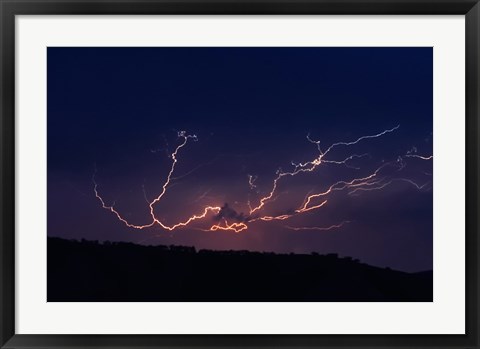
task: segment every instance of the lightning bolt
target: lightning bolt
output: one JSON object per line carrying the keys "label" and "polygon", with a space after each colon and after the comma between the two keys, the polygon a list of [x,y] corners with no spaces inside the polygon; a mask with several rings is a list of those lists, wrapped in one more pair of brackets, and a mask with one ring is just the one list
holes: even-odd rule
{"label": "lightning bolt", "polygon": [[348,193],[349,194],[353,194],[358,191],[369,191],[378,190],[382,189],[396,181],[401,181],[409,183],[417,189],[420,190],[424,189],[431,182],[426,182],[425,184],[421,185],[420,185],[413,181],[409,179],[403,178],[395,178],[384,182],[380,181],[374,184],[379,184],[379,186],[377,187],[364,187],[356,188]]}
{"label": "lightning bolt", "polygon": [[247,229],[249,227],[244,223],[233,223],[229,224],[226,219],[222,220],[224,224],[223,226],[219,224],[212,225],[209,230],[210,231],[215,231],[219,230],[228,231],[233,231],[236,233],[238,233],[242,231]]}
{"label": "lightning bolt", "polygon": [[[246,218],[243,214],[236,215],[235,222],[227,222],[226,216],[221,218],[219,222],[210,226],[206,231],[231,231],[238,233],[248,229],[249,224],[256,222],[284,221],[299,215],[319,209],[328,204],[329,195],[337,191],[349,190],[348,194],[353,195],[359,192],[366,191],[380,190],[396,181],[402,181],[410,184],[419,190],[424,189],[430,182],[421,185],[408,178],[391,178],[383,172],[389,167],[397,167],[400,172],[406,165],[402,157],[398,157],[396,161],[385,162],[367,175],[360,176],[349,180],[340,180],[330,185],[322,191],[316,192],[310,191],[305,197],[303,201],[296,209],[277,215],[260,214],[265,208],[266,204],[274,201],[278,196],[277,192],[279,183],[284,177],[294,177],[302,173],[308,173],[314,171],[323,164],[343,165],[348,168],[360,169],[349,164],[350,160],[370,157],[370,154],[354,154],[339,160],[325,157],[335,148],[342,146],[347,147],[355,145],[362,141],[381,137],[397,130],[399,126],[371,135],[362,136],[352,141],[333,143],[323,151],[319,140],[314,140],[307,134],[307,140],[317,146],[318,156],[304,163],[290,162],[294,169],[285,172],[281,169],[277,170],[269,192],[258,200],[257,206],[252,207],[250,200],[246,203],[249,209],[249,214]],[[180,142],[169,156],[172,161],[170,167],[159,194],[150,201],[142,185],[143,191],[151,219],[146,224],[135,224],[130,222],[115,208],[115,204],[108,205],[100,194],[98,185],[95,177],[97,172],[96,167],[92,179],[95,195],[101,204],[102,208],[110,212],[127,227],[141,230],[158,225],[164,230],[171,231],[189,226],[193,222],[202,220],[208,217],[221,217],[222,207],[211,205],[205,206],[201,212],[192,215],[185,220],[169,225],[158,218],[155,213],[155,206],[163,199],[169,188],[173,186],[172,181],[179,177],[173,177],[178,161],[178,155],[190,140],[197,141],[196,135],[190,135],[181,130],[178,134]],[[326,227],[302,227],[284,226],[291,230],[309,230],[326,231],[340,228],[351,221],[345,221]],[[404,157],[413,157],[429,161],[434,156],[421,156],[416,154],[416,148],[412,148]],[[257,176],[247,175],[250,189],[256,189]],[[196,167],[185,175],[187,175],[196,170]],[[200,198],[206,198],[207,191]]]}
{"label": "lightning bolt", "polygon": [[429,156],[424,156],[413,154],[408,154],[404,156],[409,157],[411,157],[420,159],[425,160],[429,160],[433,159],[433,155]]}
{"label": "lightning bolt", "polygon": [[[171,166],[165,181],[162,187],[162,190],[158,196],[148,203],[151,218],[152,218],[151,222],[141,225],[133,224],[129,222],[115,209],[113,205],[108,206],[98,192],[98,185],[95,179],[96,169],[92,179],[94,186],[94,192],[96,197],[100,202],[103,208],[115,214],[119,221],[125,224],[127,227],[141,230],[144,229],[149,228],[157,224],[164,229],[171,231],[181,227],[185,227],[194,221],[205,218],[210,211],[216,214],[220,212],[221,207],[211,206],[205,207],[203,213],[199,214],[195,214],[188,218],[186,221],[177,223],[169,226],[161,221],[155,216],[154,207],[162,198],[165,194],[169,185],[177,163],[178,161],[177,157],[178,153],[187,143],[189,139],[197,140],[196,135],[189,135],[184,131],[180,131],[177,136],[183,141],[176,147],[174,151],[170,156],[172,160]],[[148,200],[145,194],[145,199]]]}
{"label": "lightning bolt", "polygon": [[433,159],[433,155],[429,156],[427,156],[417,155],[417,151],[418,151],[416,147],[412,147],[412,149],[408,151],[405,157],[417,158],[423,160],[429,160]]}
{"label": "lightning bolt", "polygon": [[326,227],[297,227],[285,226],[285,228],[297,231],[306,230],[327,231],[340,228],[344,226],[346,224],[350,223],[350,221],[343,221],[343,222]]}
{"label": "lightning bolt", "polygon": [[249,174],[247,175],[248,179],[249,186],[251,190],[255,189],[257,186],[254,184],[258,177],[257,176],[253,176]]}
{"label": "lightning bolt", "polygon": [[304,202],[303,206],[298,209],[297,212],[304,212],[321,207],[323,204],[318,205],[310,206],[310,203],[315,199],[321,197],[326,196],[335,191],[340,191],[348,188],[355,187],[360,187],[373,185],[376,181],[372,181],[378,174],[382,169],[392,164],[393,163],[385,163],[378,168],[371,174],[365,177],[352,179],[351,181],[338,181],[334,183],[326,190],[322,192],[309,195]]}
{"label": "lightning bolt", "polygon": [[[328,147],[326,151],[322,151],[320,145],[320,141],[315,141],[310,138],[310,135],[307,135],[308,141],[317,145],[319,153],[318,157],[308,162],[304,163],[292,164],[294,167],[293,171],[289,172],[283,172],[281,169],[277,170],[276,176],[273,181],[273,185],[271,191],[265,196],[260,199],[259,204],[250,210],[250,215],[263,208],[266,203],[271,200],[277,188],[279,181],[283,178],[288,176],[292,177],[304,172],[312,172],[323,163],[335,163],[334,161],[324,159],[326,155],[336,147],[341,146],[351,146],[357,144],[363,140],[368,139],[377,138],[389,133],[393,132],[401,126],[399,125],[391,129],[388,129],[377,134],[364,136],[350,142],[340,142],[334,143]],[[350,160],[354,157],[360,157],[360,155],[353,155],[337,163],[344,164],[349,160]]]}

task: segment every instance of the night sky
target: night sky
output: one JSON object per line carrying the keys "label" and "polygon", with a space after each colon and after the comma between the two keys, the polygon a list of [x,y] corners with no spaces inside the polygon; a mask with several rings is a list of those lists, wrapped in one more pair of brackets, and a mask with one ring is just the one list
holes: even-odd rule
{"label": "night sky", "polygon": [[[432,269],[433,198],[432,193],[433,91],[433,48],[289,48],[48,48],[47,72],[48,174],[48,235],[77,239],[127,241],[144,244],[185,245],[201,248],[306,253],[335,253],[356,258],[369,264],[407,271]],[[155,216],[167,225],[173,225],[203,211],[206,206],[224,207],[184,227],[169,232],[158,225],[141,230],[128,227],[102,206],[94,191],[93,175],[100,196],[134,226],[147,224],[152,220],[148,203],[160,194],[172,165],[171,155],[182,142],[179,131],[194,136],[177,153],[177,162],[166,192],[155,206]],[[295,171],[294,164],[312,162],[320,156],[317,145],[306,139],[319,140],[322,152],[335,142],[353,142],[363,136],[376,135],[397,128],[378,137],[364,139],[355,144],[335,146],[313,170],[281,178],[272,197],[262,208],[250,215],[248,201],[253,208],[269,193],[278,174]],[[312,201],[311,206],[328,200],[321,208],[298,213],[307,196],[325,191],[338,180],[354,184]],[[226,224],[246,224],[248,228],[238,233],[231,231],[208,231],[211,226]],[[361,185],[352,180],[369,176],[381,167],[376,176]],[[289,216],[283,220],[264,221],[259,218]],[[340,164],[328,162],[345,160],[353,154],[360,155]]]}

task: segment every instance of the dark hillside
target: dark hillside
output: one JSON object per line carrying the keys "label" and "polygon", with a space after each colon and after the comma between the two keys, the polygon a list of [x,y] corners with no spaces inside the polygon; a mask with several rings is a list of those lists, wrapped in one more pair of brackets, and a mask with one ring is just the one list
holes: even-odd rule
{"label": "dark hillside", "polygon": [[432,272],[408,273],[370,266],[348,258],[340,258],[336,255],[307,255],[262,253],[243,251],[196,251],[191,247],[144,246],[127,243],[101,243],[86,241],[74,241],[48,237],[48,301],[130,301],[159,301],[323,301],[432,301]]}

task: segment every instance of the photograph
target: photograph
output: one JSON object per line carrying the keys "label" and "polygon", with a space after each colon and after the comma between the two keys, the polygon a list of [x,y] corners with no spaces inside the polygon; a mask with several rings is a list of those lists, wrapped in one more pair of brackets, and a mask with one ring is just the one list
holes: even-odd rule
{"label": "photograph", "polygon": [[47,302],[433,302],[433,47],[255,47],[100,47],[47,47]]}

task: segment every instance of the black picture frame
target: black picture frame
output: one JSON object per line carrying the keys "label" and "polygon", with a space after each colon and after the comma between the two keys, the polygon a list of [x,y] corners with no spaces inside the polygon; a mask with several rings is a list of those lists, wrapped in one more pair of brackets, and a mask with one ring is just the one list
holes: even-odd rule
{"label": "black picture frame", "polygon": [[[70,348],[75,347],[90,348],[113,347],[133,348],[160,347],[204,348],[211,347],[299,348],[304,347],[341,348],[479,348],[479,261],[477,253],[480,249],[478,236],[479,142],[480,131],[478,122],[480,89],[479,69],[480,25],[480,5],[478,0],[262,0],[255,1],[225,0],[111,0],[92,1],[87,0],[0,0],[1,42],[1,150],[0,154],[1,174],[0,186],[1,198],[0,220],[1,224],[0,243],[1,252],[0,267],[0,348]],[[466,62],[466,242],[466,335],[460,335],[37,335],[15,334],[15,121],[15,15],[105,15],[109,14],[224,14],[231,15],[236,14],[372,14],[409,15],[413,14],[452,15],[466,15]]]}

